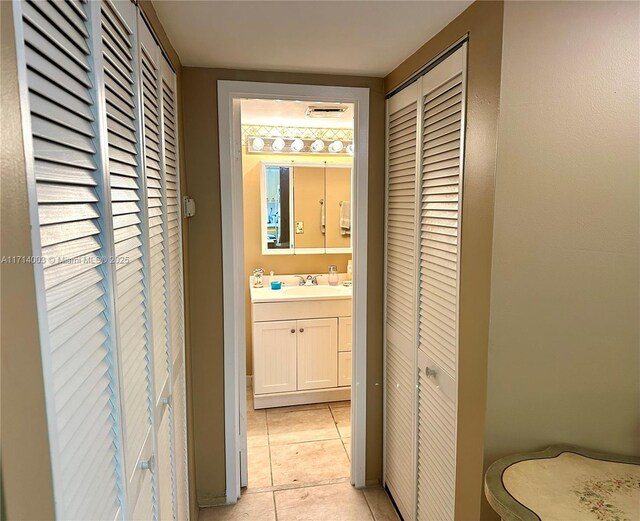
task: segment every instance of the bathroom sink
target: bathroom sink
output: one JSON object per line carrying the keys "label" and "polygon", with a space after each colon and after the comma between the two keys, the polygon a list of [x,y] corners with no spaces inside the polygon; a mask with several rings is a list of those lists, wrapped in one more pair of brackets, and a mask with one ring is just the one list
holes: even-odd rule
{"label": "bathroom sink", "polygon": [[253,303],[264,302],[279,302],[288,301],[350,299],[352,298],[352,288],[343,286],[332,286],[324,284],[317,285],[301,286],[288,282],[281,290],[273,290],[269,287],[259,288],[251,288],[251,299]]}
{"label": "bathroom sink", "polygon": [[294,296],[296,295],[303,296],[315,296],[320,295],[324,296],[337,295],[342,295],[351,294],[351,289],[343,286],[339,286],[319,285],[315,286],[311,285],[312,286],[296,286],[286,287],[281,290],[283,293]]}

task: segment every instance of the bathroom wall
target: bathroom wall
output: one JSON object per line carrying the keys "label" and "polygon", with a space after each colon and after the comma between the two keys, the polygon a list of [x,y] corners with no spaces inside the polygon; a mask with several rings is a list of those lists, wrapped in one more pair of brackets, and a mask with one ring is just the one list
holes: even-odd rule
{"label": "bathroom wall", "polygon": [[[640,5],[634,2],[508,2],[505,6],[501,105],[496,188],[485,458],[486,465],[509,453],[542,449],[552,443],[571,443],[602,451],[640,455],[640,312],[639,308],[640,186],[639,63]],[[482,519],[499,519],[485,502]]]}
{"label": "bathroom wall", "polygon": [[367,480],[376,482],[381,476],[382,436],[382,274],[384,186],[384,103],[383,80],[379,78],[183,67],[183,113],[186,169],[189,193],[197,202],[197,214],[187,221],[189,230],[189,262],[191,281],[198,281],[190,286],[191,335],[194,411],[194,428],[198,501],[203,505],[223,502],[225,489],[224,460],[224,397],[222,323],[222,275],[219,160],[217,112],[217,80],[228,80],[363,87],[370,89],[368,234],[367,401],[367,426],[366,471]]}
{"label": "bathroom wall", "polygon": [[487,351],[488,345],[494,183],[500,86],[503,2],[476,1],[440,32],[400,65],[384,79],[387,92],[394,88],[468,33],[467,112],[464,164],[465,171],[462,232],[458,373],[460,385],[458,391],[458,427],[455,520],[479,520],[482,496],[483,466],[483,439],[485,412]]}
{"label": "bathroom wall", "polygon": [[[281,162],[295,160],[297,164],[305,162],[312,163],[324,162],[331,163],[351,163],[351,157],[322,154],[305,155],[301,154],[290,155],[282,154],[262,154],[246,153],[243,147],[242,163],[243,167],[243,200],[245,263],[245,279],[247,283],[245,290],[246,316],[247,360],[247,375],[253,375],[252,354],[251,306],[248,280],[255,268],[259,267],[264,269],[267,274],[271,271],[277,274],[314,273],[327,273],[329,264],[337,264],[339,272],[345,272],[350,254],[275,255],[263,255],[261,245],[261,210],[260,187],[261,161]],[[305,227],[305,233],[312,230]],[[298,206],[310,207],[304,204]],[[321,233],[318,240],[322,240]]]}

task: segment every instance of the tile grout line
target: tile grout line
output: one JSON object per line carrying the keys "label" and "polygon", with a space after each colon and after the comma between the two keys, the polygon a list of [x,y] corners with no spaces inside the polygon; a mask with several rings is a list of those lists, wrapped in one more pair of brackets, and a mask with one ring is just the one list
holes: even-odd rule
{"label": "tile grout line", "polygon": [[274,512],[275,521],[278,521],[278,513],[275,495],[275,491],[271,491],[272,497]]}
{"label": "tile grout line", "polygon": [[331,413],[337,432],[338,430],[338,435],[346,454],[349,461],[350,463],[351,461],[351,455],[349,450],[347,450],[344,440],[344,439],[337,425],[334,414],[333,409],[329,405],[329,409]]}
{"label": "tile grout line", "polygon": [[364,498],[370,513],[372,521],[377,521],[376,518],[376,517],[370,504],[366,494],[362,490],[362,494]]}
{"label": "tile grout line", "polygon": [[[269,467],[271,486],[274,487],[273,469],[271,451],[270,433],[269,428],[269,421],[267,412],[265,409],[265,422],[267,434],[267,443],[269,455]],[[275,510],[275,494],[273,494],[274,506]],[[276,513],[276,521],[277,521],[277,511]]]}

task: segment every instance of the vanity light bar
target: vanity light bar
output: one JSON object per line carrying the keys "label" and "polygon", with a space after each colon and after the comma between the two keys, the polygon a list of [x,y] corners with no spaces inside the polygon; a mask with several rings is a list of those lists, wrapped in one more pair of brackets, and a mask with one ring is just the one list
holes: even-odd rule
{"label": "vanity light bar", "polygon": [[312,153],[310,154],[328,153],[334,155],[351,156],[354,152],[354,143],[350,140],[326,140],[311,138],[313,139],[277,137],[265,137],[246,135],[246,147],[248,153],[278,153],[289,154]]}

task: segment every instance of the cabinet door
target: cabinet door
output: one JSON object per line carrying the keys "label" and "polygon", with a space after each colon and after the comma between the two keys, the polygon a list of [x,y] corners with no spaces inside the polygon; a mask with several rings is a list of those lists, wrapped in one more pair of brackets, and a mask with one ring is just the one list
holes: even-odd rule
{"label": "cabinet door", "polygon": [[325,319],[301,320],[297,321],[298,330],[297,337],[297,358],[298,390],[329,388],[337,386],[337,318]]}
{"label": "cabinet door", "polygon": [[339,326],[338,339],[340,352],[352,350],[352,317],[340,317],[338,322]]}
{"label": "cabinet door", "polygon": [[254,388],[255,394],[276,393],[296,390],[296,321],[276,321],[274,322],[258,322],[254,324],[253,333]]}
{"label": "cabinet door", "polygon": [[342,387],[346,386],[350,386],[352,381],[352,356],[351,352],[338,352],[338,386]]}

